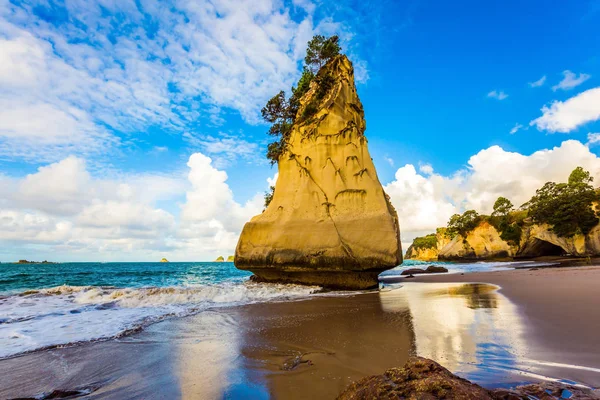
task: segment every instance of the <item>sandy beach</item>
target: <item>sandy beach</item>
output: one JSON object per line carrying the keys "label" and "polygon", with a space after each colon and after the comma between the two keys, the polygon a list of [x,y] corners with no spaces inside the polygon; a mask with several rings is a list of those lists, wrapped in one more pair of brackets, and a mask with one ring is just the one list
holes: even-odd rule
{"label": "sandy beach", "polygon": [[0,361],[0,398],[32,397],[55,390],[79,390],[89,398],[291,398],[334,398],[351,382],[367,375],[382,373],[385,369],[404,364],[408,357],[415,354],[434,359],[457,374],[487,387],[507,386],[544,379],[566,379],[592,387],[600,387],[600,353],[597,349],[600,320],[597,289],[600,285],[600,266],[424,276],[385,286],[379,291],[345,296],[315,297],[309,300],[257,304],[205,311],[193,316],[163,321],[142,331],[119,339],[40,351]]}

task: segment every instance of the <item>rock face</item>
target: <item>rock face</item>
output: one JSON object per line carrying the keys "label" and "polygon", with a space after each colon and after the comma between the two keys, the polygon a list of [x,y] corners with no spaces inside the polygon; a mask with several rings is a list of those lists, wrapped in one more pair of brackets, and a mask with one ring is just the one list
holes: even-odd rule
{"label": "rock face", "polygon": [[393,368],[388,370],[382,375],[370,376],[353,383],[338,396],[338,400],[363,400],[378,399],[389,400],[412,399],[433,400],[437,399],[476,400],[520,400],[539,399],[544,400],[567,399],[600,399],[598,391],[550,382],[521,386],[511,389],[503,389],[487,390],[453,374],[442,366],[431,360],[420,357],[411,357],[403,368]]}
{"label": "rock face", "polygon": [[439,250],[437,247],[425,248],[416,248],[411,245],[407,250],[405,256],[406,259],[411,259],[425,261],[437,261],[438,259]]}
{"label": "rock face", "polygon": [[518,250],[518,246],[512,246],[500,238],[500,234],[492,225],[487,222],[482,222],[464,238],[460,235],[456,236],[445,246],[438,252],[438,260],[476,259],[502,258],[514,256]]}
{"label": "rock face", "polygon": [[434,248],[422,249],[416,249],[410,246],[406,254],[406,258],[426,261],[441,260],[471,260],[494,259],[509,257],[522,258],[548,256],[570,255],[578,257],[595,256],[600,255],[600,224],[593,228],[587,235],[577,234],[572,237],[561,237],[552,231],[550,226],[546,224],[533,224],[529,222],[524,224],[519,244],[511,244],[501,239],[500,234],[492,225],[485,221],[480,224],[464,238],[458,234],[452,239],[446,238],[445,243],[438,232],[438,246]]}
{"label": "rock face", "polygon": [[525,257],[534,257],[548,255],[554,255],[569,254],[577,256],[596,255],[600,253],[595,245],[600,239],[600,231],[598,225],[586,236],[579,234],[569,238],[560,237],[550,230],[550,226],[545,225],[534,225],[528,226],[523,230],[523,234],[521,238],[521,245],[516,256]]}
{"label": "rock face", "polygon": [[[272,200],[266,210],[245,225],[236,248],[235,264],[238,268],[252,271],[258,280],[273,282],[290,282],[348,289],[359,289],[377,286],[377,274],[402,263],[399,225],[397,215],[379,181],[367,147],[367,140],[364,134],[366,128],[363,109],[355,88],[352,63],[344,56],[338,56],[321,69],[320,73],[330,72],[334,79],[333,87],[322,101],[313,117],[294,125],[286,152],[280,158],[278,164],[279,175]],[[313,82],[310,89],[301,100],[300,115],[317,90],[317,83]]]}
{"label": "rock face", "polygon": [[406,259],[411,259],[425,261],[437,261],[439,252],[451,241],[450,237],[446,235],[446,228],[438,228],[435,235],[436,239],[436,245],[431,247],[418,247],[413,244],[407,250],[405,256]]}

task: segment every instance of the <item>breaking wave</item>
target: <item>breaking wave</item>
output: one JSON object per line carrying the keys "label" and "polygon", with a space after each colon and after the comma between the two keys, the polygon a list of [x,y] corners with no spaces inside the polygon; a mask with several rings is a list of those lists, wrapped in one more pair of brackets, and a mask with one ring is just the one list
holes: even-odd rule
{"label": "breaking wave", "polygon": [[317,293],[321,288],[293,285],[255,283],[247,281],[242,283],[227,282],[219,284],[184,287],[121,288],[89,286],[61,286],[45,289],[27,291],[0,299],[0,359],[31,351],[75,343],[113,338],[142,329],[148,325],[170,317],[186,316],[211,308],[274,301],[286,301],[302,299]]}

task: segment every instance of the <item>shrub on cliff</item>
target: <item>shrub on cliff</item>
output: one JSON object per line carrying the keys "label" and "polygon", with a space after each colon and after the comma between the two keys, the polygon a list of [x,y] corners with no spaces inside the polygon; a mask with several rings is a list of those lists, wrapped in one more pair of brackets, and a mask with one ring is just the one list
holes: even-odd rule
{"label": "shrub on cliff", "polygon": [[459,233],[465,239],[468,233],[475,229],[481,220],[481,216],[477,212],[473,210],[467,210],[462,215],[458,214],[454,214],[450,219],[447,226],[447,232],[450,237],[453,238]]}
{"label": "shrub on cliff", "polygon": [[411,246],[415,249],[423,249],[436,248],[437,246],[437,238],[436,234],[430,234],[423,237],[419,237],[415,238]]}
{"label": "shrub on cliff", "polygon": [[272,200],[274,195],[275,187],[276,186],[270,186],[269,191],[265,192],[264,199],[264,209],[266,209],[268,207]]}
{"label": "shrub on cliff", "polygon": [[578,233],[587,234],[598,222],[597,212],[593,209],[593,203],[600,198],[591,184],[593,180],[588,171],[578,166],[570,175],[567,183],[547,182],[542,188],[538,189],[530,201],[522,207],[529,209],[529,214],[535,223],[546,223],[552,226],[552,230],[559,236],[570,237]]}
{"label": "shrub on cliff", "polygon": [[319,69],[340,53],[339,39],[336,35],[328,38],[317,34],[308,44],[302,76],[299,80],[297,86],[291,88],[292,95],[286,99],[285,91],[281,91],[269,100],[266,105],[262,108],[261,113],[264,120],[272,124],[268,132],[272,136],[280,137],[277,141],[269,144],[267,150],[267,158],[271,160],[272,165],[278,162],[279,158],[286,150],[293,124],[296,122],[296,118],[301,105],[300,100],[308,91],[313,80],[318,84],[316,92],[310,103],[306,105],[301,116],[302,121],[315,115],[319,104],[333,84],[334,78],[329,74],[318,74]]}

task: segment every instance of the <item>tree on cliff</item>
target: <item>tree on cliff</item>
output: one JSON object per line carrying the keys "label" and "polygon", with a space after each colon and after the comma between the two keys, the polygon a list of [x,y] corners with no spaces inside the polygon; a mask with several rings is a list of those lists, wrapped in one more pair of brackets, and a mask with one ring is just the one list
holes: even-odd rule
{"label": "tree on cliff", "polygon": [[530,201],[523,206],[529,208],[529,214],[536,223],[546,223],[552,226],[552,230],[559,236],[570,237],[578,233],[587,234],[598,222],[597,214],[593,207],[593,203],[599,200],[598,195],[591,184],[593,180],[588,171],[578,166],[570,175],[567,183],[547,182],[542,188],[538,189]]}
{"label": "tree on cliff", "polygon": [[568,185],[591,184],[593,181],[593,177],[591,177],[589,171],[585,171],[582,167],[578,166],[571,173],[568,179]]}
{"label": "tree on cliff", "polygon": [[271,160],[271,165],[277,163],[281,155],[285,152],[292,128],[295,122],[301,105],[300,100],[309,90],[311,82],[316,79],[318,84],[317,91],[313,97],[313,101],[306,105],[301,116],[303,120],[313,115],[317,110],[318,103],[325,95],[332,85],[333,77],[326,74],[318,74],[319,69],[333,58],[340,54],[339,37],[335,36],[327,38],[321,35],[316,35],[309,41],[302,74],[296,87],[291,88],[291,96],[287,98],[283,90],[270,99],[261,111],[262,116],[265,121],[272,124],[267,134],[280,138],[278,140],[269,144],[267,148],[267,158]]}
{"label": "tree on cliff", "polygon": [[501,196],[496,201],[493,207],[493,211],[490,218],[488,220],[500,233],[500,238],[511,244],[515,245],[519,243],[522,232],[520,224],[512,218],[511,213],[514,209],[512,202],[508,199]]}
{"label": "tree on cliff", "polygon": [[454,214],[450,219],[447,226],[447,232],[452,238],[458,234],[459,234],[465,239],[469,232],[476,228],[480,220],[480,216],[476,211],[472,210],[467,210],[462,215],[458,214]]}
{"label": "tree on cliff", "polygon": [[494,217],[506,217],[514,208],[514,207],[511,201],[504,197],[499,197],[496,201],[493,207],[493,211],[491,215]]}

